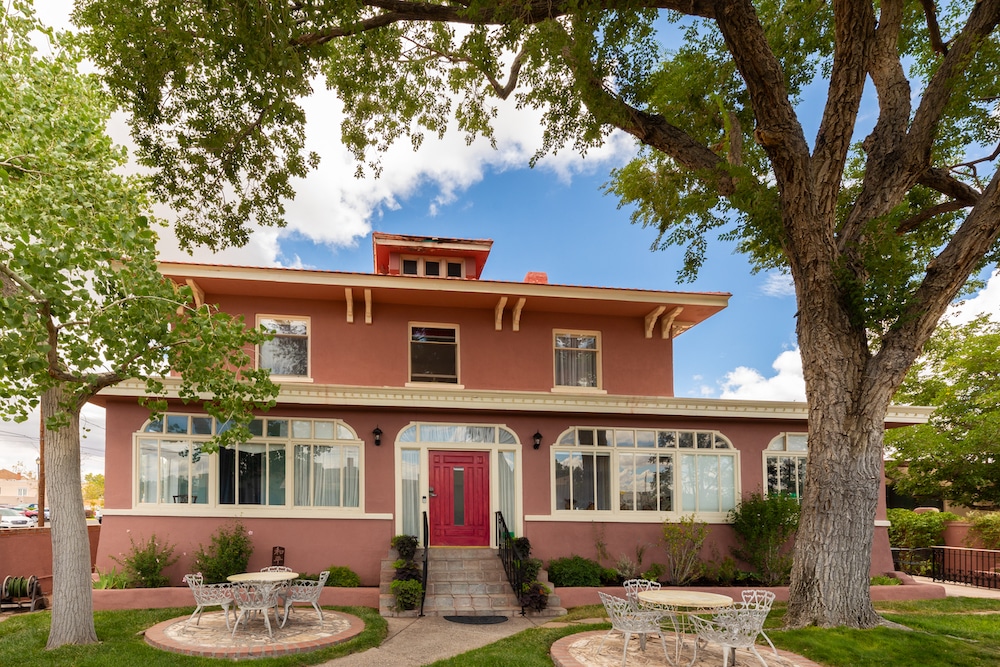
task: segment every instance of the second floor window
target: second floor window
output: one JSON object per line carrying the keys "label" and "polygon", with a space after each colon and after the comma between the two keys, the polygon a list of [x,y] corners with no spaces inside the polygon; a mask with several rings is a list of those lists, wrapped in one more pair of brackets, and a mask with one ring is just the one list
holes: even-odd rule
{"label": "second floor window", "polygon": [[258,316],[258,325],[274,335],[273,339],[262,343],[258,349],[258,368],[269,368],[272,375],[284,377],[309,377],[309,337],[310,319],[302,317]]}
{"label": "second floor window", "polygon": [[600,388],[600,338],[598,333],[580,332],[556,332],[554,338],[554,379],[556,387]]}
{"label": "second floor window", "polygon": [[410,382],[453,383],[458,384],[458,345],[457,328],[445,326],[410,325]]}

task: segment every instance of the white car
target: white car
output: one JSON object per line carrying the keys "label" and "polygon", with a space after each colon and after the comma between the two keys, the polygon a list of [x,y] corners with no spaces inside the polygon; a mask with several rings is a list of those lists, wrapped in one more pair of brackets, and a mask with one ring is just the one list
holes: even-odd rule
{"label": "white car", "polygon": [[32,521],[23,514],[12,509],[8,508],[0,508],[0,528],[4,529],[9,528],[26,528],[32,526]]}

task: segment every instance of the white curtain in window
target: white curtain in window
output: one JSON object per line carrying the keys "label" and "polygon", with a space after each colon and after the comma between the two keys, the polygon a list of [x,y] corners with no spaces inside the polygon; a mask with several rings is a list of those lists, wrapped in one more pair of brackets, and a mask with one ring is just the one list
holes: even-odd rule
{"label": "white curtain in window", "polygon": [[314,488],[313,501],[313,506],[340,506],[342,461],[340,448],[327,446],[313,446],[313,484]]}
{"label": "white curtain in window", "polygon": [[298,506],[307,506],[311,505],[311,486],[310,482],[311,462],[311,446],[307,445],[295,445],[295,452],[294,475],[294,504]]}
{"label": "white curtain in window", "polygon": [[360,492],[359,447],[345,447],[343,449],[345,466],[344,469],[344,480],[343,507],[360,507]]}
{"label": "white curtain in window", "polygon": [[402,505],[402,528],[403,534],[420,537],[420,450],[405,449],[401,451]]}
{"label": "white curtain in window", "polygon": [[515,491],[515,452],[499,452],[498,476],[499,480],[499,508],[509,529],[514,530],[516,516],[515,515],[516,504]]}

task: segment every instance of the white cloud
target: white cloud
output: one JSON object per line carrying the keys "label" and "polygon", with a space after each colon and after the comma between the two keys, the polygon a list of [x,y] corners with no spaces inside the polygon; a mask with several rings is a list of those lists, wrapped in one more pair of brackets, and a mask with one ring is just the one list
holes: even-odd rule
{"label": "white cloud", "polygon": [[772,365],[777,374],[767,378],[755,369],[741,366],[727,373],[722,383],[722,399],[786,401],[805,401],[805,388],[800,357],[798,349],[782,352]]}
{"label": "white cloud", "polygon": [[946,312],[944,319],[948,320],[955,324],[965,324],[982,314],[990,316],[992,320],[1000,321],[1000,270],[995,270],[989,279],[985,287],[974,296],[952,307]]}
{"label": "white cloud", "polygon": [[766,296],[779,297],[794,296],[795,292],[794,283],[790,274],[781,272],[772,271],[767,273],[765,281],[761,289]]}

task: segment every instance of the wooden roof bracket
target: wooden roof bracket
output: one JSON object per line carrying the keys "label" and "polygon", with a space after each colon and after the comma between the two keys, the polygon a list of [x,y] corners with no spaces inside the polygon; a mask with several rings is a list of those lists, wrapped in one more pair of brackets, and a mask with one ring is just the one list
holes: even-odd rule
{"label": "wooden roof bracket", "polygon": [[503,312],[509,297],[502,296],[495,307],[495,320],[494,322],[496,331],[501,331],[503,327]]}
{"label": "wooden roof bracket", "polygon": [[652,338],[652,334],[653,328],[657,319],[665,309],[667,307],[662,305],[649,312],[645,317],[645,323],[644,328],[645,334],[645,338]]}
{"label": "wooden roof bracket", "polygon": [[672,327],[674,322],[678,316],[682,313],[683,308],[679,306],[671,310],[661,321],[661,338],[668,339],[673,336]]}
{"label": "wooden roof bracket", "polygon": [[526,302],[526,297],[520,297],[513,310],[513,319],[512,330],[515,332],[519,331],[521,313]]}
{"label": "wooden roof bracket", "polygon": [[354,311],[353,290],[349,287],[345,287],[346,313],[346,319],[347,323],[354,323]]}

